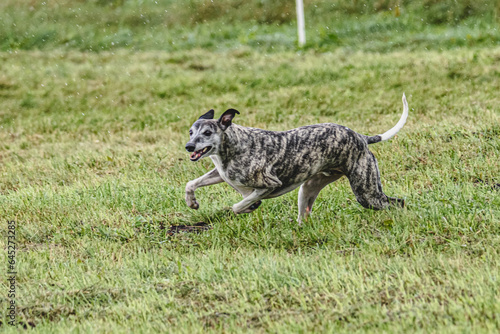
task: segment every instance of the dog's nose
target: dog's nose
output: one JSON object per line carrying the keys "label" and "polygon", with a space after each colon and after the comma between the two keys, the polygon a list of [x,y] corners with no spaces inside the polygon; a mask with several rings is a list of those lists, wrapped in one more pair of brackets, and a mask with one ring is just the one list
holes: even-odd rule
{"label": "dog's nose", "polygon": [[195,145],[191,143],[187,143],[185,147],[188,152],[194,152],[195,149]]}

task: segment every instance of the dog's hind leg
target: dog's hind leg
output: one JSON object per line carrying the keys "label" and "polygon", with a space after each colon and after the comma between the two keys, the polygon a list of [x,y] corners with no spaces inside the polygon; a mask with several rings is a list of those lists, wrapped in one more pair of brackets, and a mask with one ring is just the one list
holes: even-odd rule
{"label": "dog's hind leg", "polygon": [[299,192],[298,198],[299,214],[297,219],[300,225],[303,219],[306,219],[309,214],[311,213],[313,204],[319,193],[325,186],[339,179],[344,174],[332,174],[327,176],[323,174],[316,174],[310,179],[301,185]]}
{"label": "dog's hind leg", "polygon": [[349,170],[346,174],[349,180],[352,189],[358,202],[364,207],[376,210],[381,210],[393,205],[404,206],[404,200],[395,198],[388,197],[383,191],[382,188],[379,171],[376,159],[370,151],[367,151],[361,154],[363,154]]}
{"label": "dog's hind leg", "polygon": [[199,209],[199,205],[196,199],[194,193],[197,188],[224,182],[224,181],[220,176],[218,171],[216,168],[211,171],[196,179],[188,182],[185,189],[185,199],[186,203],[190,208],[195,209]]}

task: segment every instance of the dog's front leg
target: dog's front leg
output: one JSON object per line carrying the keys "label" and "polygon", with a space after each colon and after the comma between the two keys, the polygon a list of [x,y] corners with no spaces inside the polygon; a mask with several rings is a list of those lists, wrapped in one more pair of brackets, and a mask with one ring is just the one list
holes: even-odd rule
{"label": "dog's front leg", "polygon": [[223,182],[224,181],[220,176],[218,171],[215,167],[215,169],[196,179],[188,182],[185,189],[185,199],[186,203],[190,208],[194,209],[198,209],[199,205],[195,197],[194,193],[197,188],[211,185]]}
{"label": "dog's front leg", "polygon": [[233,205],[232,209],[235,214],[249,213],[256,209],[260,204],[260,200],[264,198],[268,194],[273,191],[269,189],[254,189],[250,194],[241,201]]}

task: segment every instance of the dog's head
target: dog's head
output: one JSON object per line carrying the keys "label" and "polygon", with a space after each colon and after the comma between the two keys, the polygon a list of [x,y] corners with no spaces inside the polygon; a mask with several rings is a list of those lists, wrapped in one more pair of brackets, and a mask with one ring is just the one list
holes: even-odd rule
{"label": "dog's head", "polygon": [[190,156],[190,161],[196,161],[206,156],[217,154],[218,152],[221,141],[221,137],[224,131],[232,124],[232,120],[236,114],[240,114],[236,109],[228,109],[222,114],[218,120],[213,119],[214,115],[214,110],[212,109],[200,117],[191,127],[189,131],[190,139],[185,147],[188,152],[192,152]]}

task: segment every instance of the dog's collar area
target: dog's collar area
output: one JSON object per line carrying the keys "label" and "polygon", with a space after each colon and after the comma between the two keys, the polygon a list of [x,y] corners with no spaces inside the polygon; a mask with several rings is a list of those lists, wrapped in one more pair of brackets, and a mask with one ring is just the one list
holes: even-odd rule
{"label": "dog's collar area", "polygon": [[190,160],[192,161],[196,161],[198,160],[204,155],[212,149],[212,146],[208,146],[200,150],[193,152],[190,156]]}

